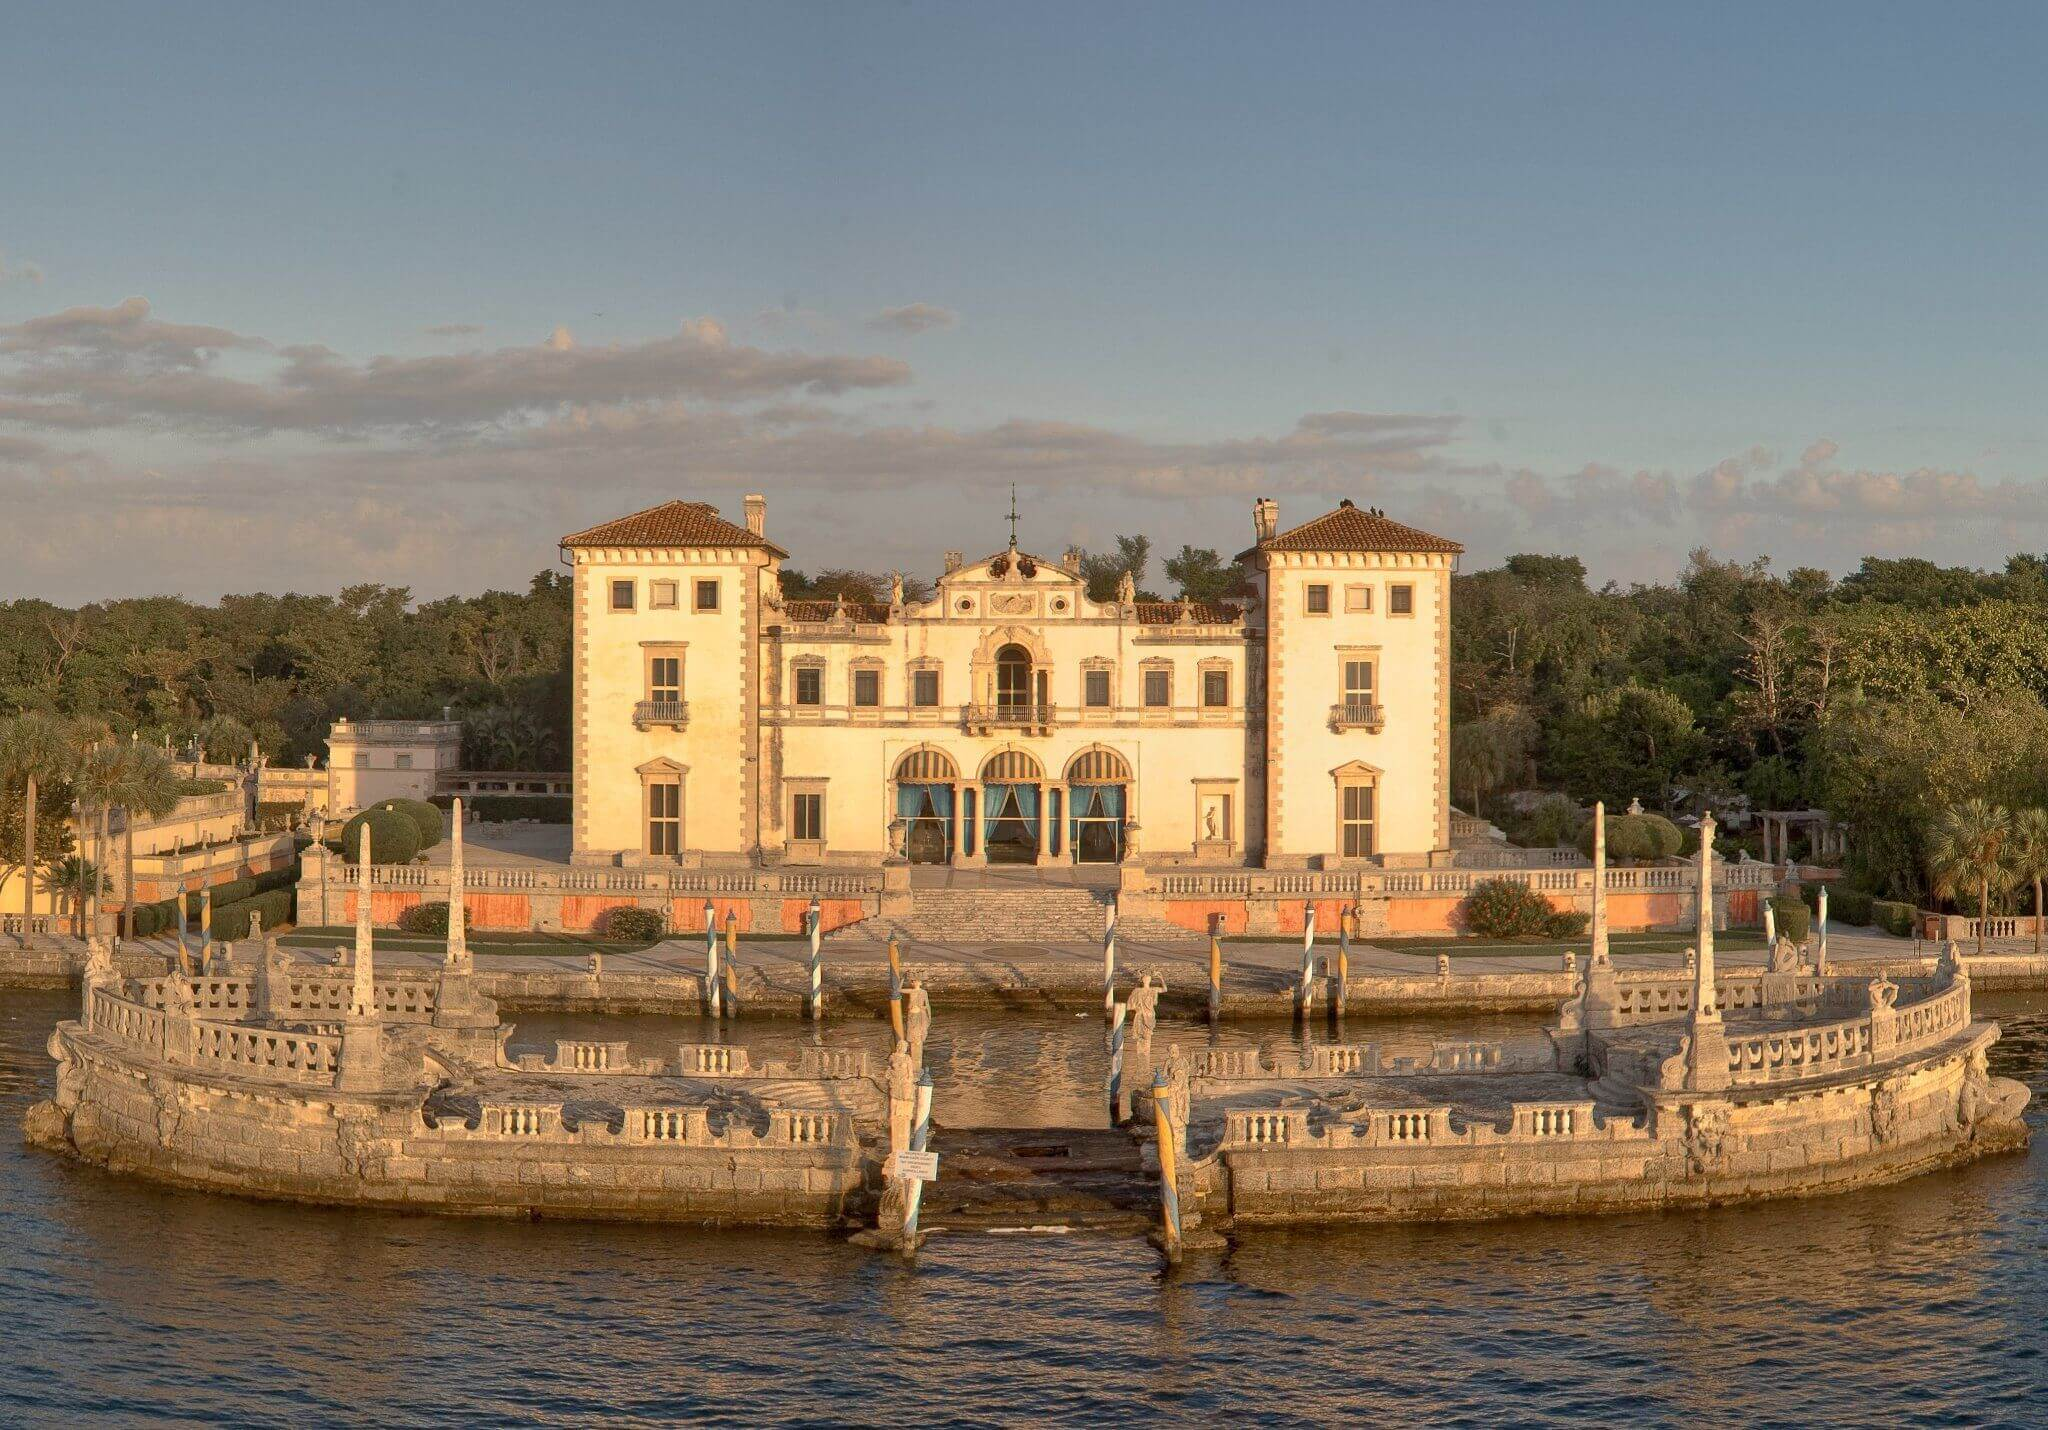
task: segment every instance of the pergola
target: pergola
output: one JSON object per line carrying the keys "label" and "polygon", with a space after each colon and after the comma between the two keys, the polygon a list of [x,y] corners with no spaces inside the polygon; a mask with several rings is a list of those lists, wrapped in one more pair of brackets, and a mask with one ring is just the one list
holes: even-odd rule
{"label": "pergola", "polygon": [[1789,863],[1789,848],[1794,830],[1803,830],[1806,836],[1809,856],[1815,863],[1838,864],[1847,854],[1847,830],[1834,823],[1826,811],[1815,809],[1797,810],[1770,810],[1754,812],[1762,828],[1765,863]]}

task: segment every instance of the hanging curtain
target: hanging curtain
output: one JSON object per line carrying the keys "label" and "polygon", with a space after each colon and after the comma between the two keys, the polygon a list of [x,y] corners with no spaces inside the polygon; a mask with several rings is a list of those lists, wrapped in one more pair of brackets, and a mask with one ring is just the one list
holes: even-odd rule
{"label": "hanging curtain", "polygon": [[1009,784],[992,784],[984,785],[983,799],[984,803],[983,838],[984,846],[994,834],[1008,795],[1014,787]]}
{"label": "hanging curtain", "polygon": [[910,783],[899,783],[897,787],[896,813],[898,817],[906,820],[917,816],[929,786]]}
{"label": "hanging curtain", "polygon": [[1107,785],[1097,787],[1098,797],[1098,812],[1102,817],[1121,821],[1124,811],[1124,787],[1120,785]]}
{"label": "hanging curtain", "polygon": [[952,802],[953,790],[951,785],[936,784],[927,787],[933,806],[933,813],[940,818],[950,818],[952,811]]}
{"label": "hanging curtain", "polygon": [[1024,821],[1035,828],[1038,809],[1038,786],[1029,784],[1014,785],[1019,811]]}

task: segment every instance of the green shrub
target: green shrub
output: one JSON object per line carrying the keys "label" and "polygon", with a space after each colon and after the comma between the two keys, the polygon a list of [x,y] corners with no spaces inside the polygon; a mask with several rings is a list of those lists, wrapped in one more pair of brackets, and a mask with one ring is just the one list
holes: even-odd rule
{"label": "green shrub", "polygon": [[[1831,922],[1849,925],[1866,926],[1871,925],[1873,898],[1869,893],[1838,884],[1826,885],[1829,899],[1829,914]],[[1817,883],[1802,883],[1798,895],[1817,923],[1819,908],[1819,891],[1822,886]]]}
{"label": "green shrub", "polygon": [[133,909],[131,917],[133,936],[140,938],[154,937],[163,927],[164,911],[161,904],[140,904]]}
{"label": "green shrub", "polygon": [[[1611,861],[1650,861],[1679,854],[1686,845],[1687,835],[1671,820],[1656,814],[1609,815],[1606,821],[1607,856]],[[1593,824],[1589,819],[1578,832],[1577,843],[1582,853],[1591,856],[1593,843]]]}
{"label": "green shrub", "polygon": [[1797,944],[1805,940],[1811,930],[1811,916],[1805,904],[1796,896],[1778,895],[1771,898],[1771,906],[1775,913],[1777,933],[1780,938],[1788,939]]}
{"label": "green shrub", "polygon": [[1547,898],[1521,881],[1497,877],[1475,883],[1464,905],[1465,921],[1470,932],[1487,937],[1527,937],[1548,935],[1555,911]]}
{"label": "green shrub", "polygon": [[381,805],[358,813],[344,825],[340,838],[344,858],[353,863],[358,861],[361,838],[359,831],[366,825],[370,828],[372,858],[376,863],[397,864],[409,863],[419,851],[419,827],[411,817],[393,808]]}
{"label": "green shrub", "polygon": [[1559,939],[1572,939],[1583,935],[1589,926],[1591,913],[1583,911],[1560,911],[1551,912],[1544,931],[1548,937]]}
{"label": "green shrub", "polygon": [[228,787],[225,781],[217,779],[184,778],[174,782],[174,792],[181,797],[207,795],[224,792]]}
{"label": "green shrub", "polygon": [[1871,906],[1872,924],[1888,934],[1899,937],[1910,936],[1913,931],[1917,912],[1912,904],[1897,901],[1873,900]]}
{"label": "green shrub", "polygon": [[450,917],[450,907],[447,901],[422,902],[403,911],[399,920],[399,928],[405,932],[444,938],[449,933]]}
{"label": "green shrub", "polygon": [[[397,809],[413,820],[419,832],[419,850],[423,852],[441,842],[445,834],[445,824],[441,810],[428,801],[401,798],[383,802],[383,807]],[[373,832],[373,845],[376,836]]]}
{"label": "green shrub", "polygon": [[662,938],[666,932],[665,921],[660,910],[626,906],[609,909],[602,917],[600,931],[605,938],[622,942],[653,942]]}
{"label": "green shrub", "polygon": [[305,806],[302,800],[262,801],[256,806],[256,823],[260,831],[281,831],[295,827],[304,816]]}

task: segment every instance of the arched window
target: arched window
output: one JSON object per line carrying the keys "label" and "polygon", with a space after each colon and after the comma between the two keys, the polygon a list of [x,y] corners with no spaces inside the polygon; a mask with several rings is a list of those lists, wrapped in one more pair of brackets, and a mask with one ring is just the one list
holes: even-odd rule
{"label": "arched window", "polygon": [[1031,683],[1031,660],[1029,652],[1019,645],[1012,643],[999,648],[996,657],[996,703],[999,708],[1015,708],[1032,704]]}

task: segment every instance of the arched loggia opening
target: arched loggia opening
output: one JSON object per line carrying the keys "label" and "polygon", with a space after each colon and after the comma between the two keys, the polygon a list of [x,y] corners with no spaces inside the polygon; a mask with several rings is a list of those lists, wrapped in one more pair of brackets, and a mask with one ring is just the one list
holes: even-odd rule
{"label": "arched loggia opening", "polygon": [[1044,826],[1040,800],[1043,771],[1035,757],[1023,750],[1004,750],[990,756],[981,768],[983,846],[989,864],[1037,864],[1043,845]]}
{"label": "arched loggia opening", "polygon": [[1131,773],[1129,765],[1118,752],[1097,744],[1076,754],[1065,769],[1069,841],[1075,863],[1120,863],[1124,852],[1124,828],[1130,807]]}
{"label": "arched loggia opening", "polygon": [[956,816],[958,768],[946,752],[929,746],[921,746],[906,753],[897,763],[893,775],[896,791],[896,819],[902,823],[902,854],[912,864],[950,864],[958,844]]}

